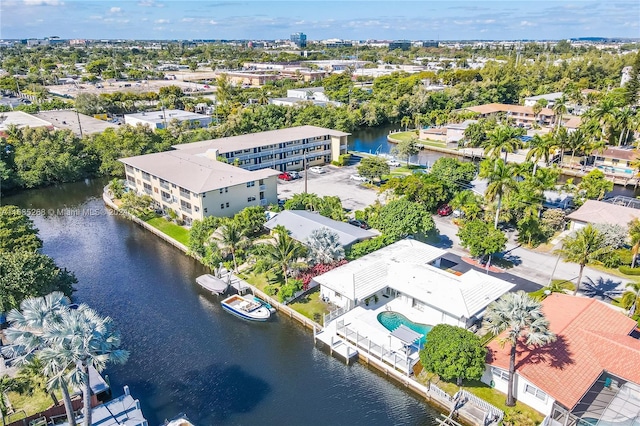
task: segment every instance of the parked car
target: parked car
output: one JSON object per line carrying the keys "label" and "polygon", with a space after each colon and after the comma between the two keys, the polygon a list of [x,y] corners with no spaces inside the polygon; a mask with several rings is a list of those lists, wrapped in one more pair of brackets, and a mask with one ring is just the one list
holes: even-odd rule
{"label": "parked car", "polygon": [[349,179],[361,182],[365,182],[369,180],[366,177],[362,176],[359,174],[352,174],[354,175],[350,175]]}
{"label": "parked car", "polygon": [[394,159],[390,159],[392,160],[387,160],[387,164],[390,166],[395,167],[397,167],[401,165],[400,162]]}
{"label": "parked car", "polygon": [[348,223],[354,226],[356,226],[362,229],[368,230],[370,227],[366,222],[359,220],[353,219],[348,222]]}
{"label": "parked car", "polygon": [[301,178],[301,176],[299,172],[297,171],[291,171],[287,173],[291,176],[292,179],[297,179]]}
{"label": "parked car", "polygon": [[437,209],[437,214],[440,216],[448,216],[452,214],[453,213],[453,209],[447,204],[444,204]]}
{"label": "parked car", "polygon": [[290,181],[293,179],[291,175],[287,172],[283,172],[278,175],[278,179],[286,181]]}
{"label": "parked car", "polygon": [[326,171],[323,167],[319,166],[313,166],[308,169],[309,171],[317,174],[321,174],[326,173]]}
{"label": "parked car", "polygon": [[454,210],[453,210],[452,214],[454,218],[462,218],[464,216],[464,212],[462,210],[458,209]]}

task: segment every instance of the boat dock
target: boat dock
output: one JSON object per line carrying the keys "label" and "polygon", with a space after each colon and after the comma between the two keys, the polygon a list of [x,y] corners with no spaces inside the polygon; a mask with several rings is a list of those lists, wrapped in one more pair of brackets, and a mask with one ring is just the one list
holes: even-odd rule
{"label": "boat dock", "polygon": [[314,328],[314,341],[319,341],[328,347],[331,355],[336,355],[346,363],[349,365],[358,358],[358,350],[352,347],[350,343],[346,342],[341,338],[332,333],[325,330],[318,332]]}

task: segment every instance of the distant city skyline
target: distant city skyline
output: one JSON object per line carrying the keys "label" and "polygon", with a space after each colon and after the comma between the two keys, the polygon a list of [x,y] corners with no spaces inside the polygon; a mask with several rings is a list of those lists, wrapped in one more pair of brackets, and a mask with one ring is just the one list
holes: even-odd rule
{"label": "distant city skyline", "polygon": [[56,35],[65,39],[83,38],[92,39],[288,39],[293,32],[304,32],[309,41],[336,38],[358,40],[373,39],[450,40],[548,40],[587,37],[640,38],[640,1],[521,1],[517,0],[483,1],[345,1],[263,1],[229,0],[214,2],[203,1],[119,0],[108,1],[66,0],[2,0],[0,7],[0,39],[42,38]]}

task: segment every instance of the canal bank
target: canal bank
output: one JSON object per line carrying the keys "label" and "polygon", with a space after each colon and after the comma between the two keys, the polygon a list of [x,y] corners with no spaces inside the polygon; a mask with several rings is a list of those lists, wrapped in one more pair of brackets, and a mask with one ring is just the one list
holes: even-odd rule
{"label": "canal bank", "polygon": [[390,424],[435,426],[438,413],[402,385],[387,381],[384,375],[357,363],[347,368],[343,362],[328,356],[314,345],[312,334],[284,315],[276,315],[274,321],[267,323],[247,323],[223,311],[217,298],[201,290],[194,278],[207,272],[199,263],[127,219],[114,215],[104,208],[102,193],[106,180],[80,182],[26,192],[10,197],[3,197],[3,204],[14,204],[26,209],[94,212],[90,215],[46,214],[32,217],[44,243],[43,251],[54,258],[58,264],[74,272],[78,278],[74,300],[90,304],[102,314],[112,316],[122,334],[123,347],[132,352],[128,364],[108,367],[107,373],[114,387],[129,386],[140,402],[150,424],[158,424],[184,411],[196,425],[225,425],[254,423],[364,425],[386,425]]}
{"label": "canal bank", "polygon": [[[456,405],[457,401],[438,388],[435,384],[423,385],[414,379],[401,373],[391,366],[360,350],[349,342],[340,342],[348,347],[346,357],[334,352],[332,345],[316,340],[316,334],[323,329],[322,325],[306,317],[285,304],[279,302],[249,283],[235,276],[233,279],[241,282],[241,287],[245,288],[274,307],[279,315],[284,315],[290,319],[294,319],[305,328],[313,331],[314,343],[331,355],[336,355],[348,364],[352,358],[348,355],[350,350],[360,361],[368,366],[377,370],[387,378],[392,380],[421,397],[435,408],[445,413],[451,413]],[[190,254],[188,248],[176,240],[133,215],[123,212],[122,215],[156,236],[180,250],[186,255]],[[472,415],[478,410],[471,410],[463,405],[456,413],[456,419],[464,424],[480,426],[484,421]],[[105,186],[102,196],[105,205],[117,212],[121,212]]]}

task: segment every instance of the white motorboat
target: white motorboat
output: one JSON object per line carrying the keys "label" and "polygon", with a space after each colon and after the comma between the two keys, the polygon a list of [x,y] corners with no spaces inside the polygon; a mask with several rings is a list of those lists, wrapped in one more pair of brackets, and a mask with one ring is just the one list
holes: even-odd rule
{"label": "white motorboat", "polygon": [[270,317],[271,313],[269,309],[262,304],[254,300],[252,295],[245,297],[238,295],[234,295],[224,299],[221,303],[223,308],[233,314],[241,318],[254,321],[267,321]]}

